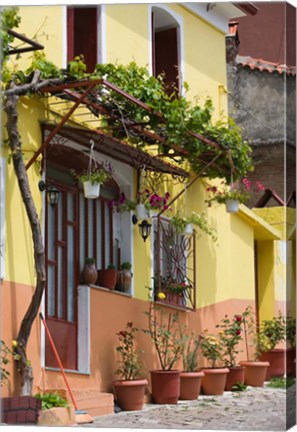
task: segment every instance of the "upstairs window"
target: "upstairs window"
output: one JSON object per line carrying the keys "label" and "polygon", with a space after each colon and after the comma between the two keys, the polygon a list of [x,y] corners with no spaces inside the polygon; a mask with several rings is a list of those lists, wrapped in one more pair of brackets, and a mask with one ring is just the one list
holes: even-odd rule
{"label": "upstairs window", "polygon": [[180,90],[180,83],[179,79],[180,69],[180,29],[179,25],[172,15],[162,9],[157,7],[153,7],[152,12],[152,39],[153,50],[152,52],[153,56],[152,60],[154,77],[160,74],[164,74],[165,78],[165,82],[169,93],[176,89]]}
{"label": "upstairs window", "polygon": [[98,62],[98,7],[81,7],[67,7],[67,60],[70,61],[76,56],[82,55],[87,66],[87,72],[93,72],[95,66]]}

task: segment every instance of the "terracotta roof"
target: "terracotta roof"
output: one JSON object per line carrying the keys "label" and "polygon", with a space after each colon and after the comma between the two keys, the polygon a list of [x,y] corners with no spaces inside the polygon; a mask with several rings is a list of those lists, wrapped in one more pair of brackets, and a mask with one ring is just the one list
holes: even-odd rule
{"label": "terracotta roof", "polygon": [[253,70],[259,70],[260,72],[265,71],[271,73],[276,72],[280,74],[285,73],[288,75],[295,76],[296,74],[296,66],[288,66],[284,64],[275,63],[264,60],[260,58],[258,59],[247,56],[241,56],[237,55],[236,59],[236,63],[244,67],[248,67]]}

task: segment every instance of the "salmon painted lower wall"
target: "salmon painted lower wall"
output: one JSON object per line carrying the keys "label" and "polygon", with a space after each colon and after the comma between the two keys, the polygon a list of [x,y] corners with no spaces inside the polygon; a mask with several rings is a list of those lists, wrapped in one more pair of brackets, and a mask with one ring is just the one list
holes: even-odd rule
{"label": "salmon painted lower wall", "polygon": [[[101,289],[85,287],[90,291],[90,307],[89,311],[90,325],[90,373],[67,372],[71,389],[97,389],[103,392],[112,392],[112,381],[116,378],[114,374],[116,367],[116,350],[117,338],[116,333],[125,329],[127,321],[131,322],[140,329],[147,329],[148,322],[146,313],[149,305],[148,301],[141,300]],[[33,294],[33,288],[25,285],[4,282],[2,289],[2,337],[8,345],[17,335],[20,324]],[[248,304],[254,306],[254,300],[230,299],[211,305],[202,307],[195,311],[179,311],[179,321],[186,324],[188,328],[200,332],[207,329],[209,333],[216,333],[215,325],[227,314],[231,317],[235,314],[241,314]],[[43,351],[41,340],[43,331],[39,318],[34,321],[28,344],[27,355],[32,364],[34,377],[33,394],[41,388],[66,388],[60,371],[41,368]],[[154,348],[149,335],[140,330],[136,337],[139,348],[144,350],[143,356],[144,374],[149,378],[149,370],[160,368]],[[2,389],[2,396],[18,394],[19,384],[17,373],[12,362],[9,369],[11,373],[10,384]],[[239,347],[244,351],[239,356],[238,360],[245,359],[244,344]],[[204,361],[200,358],[200,366],[207,366]],[[168,311],[175,312],[175,308],[167,308]]]}

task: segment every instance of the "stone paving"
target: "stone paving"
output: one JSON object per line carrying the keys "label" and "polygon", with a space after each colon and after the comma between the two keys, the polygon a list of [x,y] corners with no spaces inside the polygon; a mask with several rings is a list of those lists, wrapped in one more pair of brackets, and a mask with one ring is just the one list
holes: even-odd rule
{"label": "stone paving", "polygon": [[223,430],[247,431],[251,430],[264,431],[283,431],[295,425],[296,421],[296,386],[292,385],[288,390],[265,387],[259,388],[248,387],[244,392],[226,392],[221,396],[199,396],[198,400],[192,401],[179,401],[177,405],[146,405],[142,411],[126,412],[120,412],[114,415],[96,417],[94,423],[79,426],[95,428],[153,429]]}

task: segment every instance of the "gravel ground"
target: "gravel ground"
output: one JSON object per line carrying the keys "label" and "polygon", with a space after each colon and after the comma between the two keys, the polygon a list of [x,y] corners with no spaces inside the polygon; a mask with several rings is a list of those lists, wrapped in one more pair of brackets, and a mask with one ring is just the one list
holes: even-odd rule
{"label": "gravel ground", "polygon": [[126,412],[120,412],[114,415],[96,417],[93,424],[80,425],[80,427],[101,428],[146,429],[170,429],[242,431],[283,431],[295,425],[296,421],[296,386],[292,385],[288,390],[270,388],[266,386],[259,388],[248,387],[244,392],[226,392],[221,396],[199,396],[199,400],[191,401],[179,401],[177,405],[146,405],[142,411]]}

